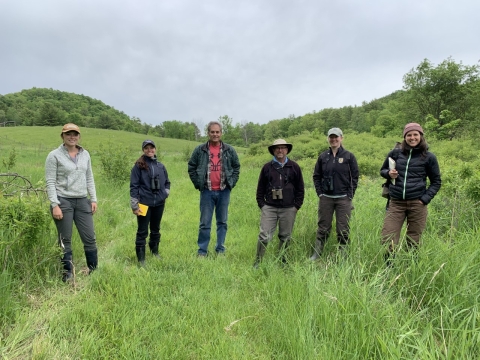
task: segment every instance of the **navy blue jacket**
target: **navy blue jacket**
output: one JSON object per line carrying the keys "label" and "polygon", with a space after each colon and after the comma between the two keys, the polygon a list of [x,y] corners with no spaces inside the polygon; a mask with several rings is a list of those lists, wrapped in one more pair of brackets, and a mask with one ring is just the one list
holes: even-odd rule
{"label": "navy blue jacket", "polygon": [[[156,160],[156,158],[152,159],[146,156],[143,157],[148,165],[148,170],[141,169],[136,163],[131,170],[130,183],[130,190],[131,206],[132,210],[138,210],[138,202],[151,207],[159,206],[168,196],[170,188],[170,183],[167,171],[164,165]],[[159,190],[152,190],[151,185],[153,179],[157,180]]]}
{"label": "navy blue jacket", "polygon": [[[421,150],[413,148],[405,153],[400,151],[396,160],[396,169],[399,175],[395,180],[395,185],[390,183],[389,188],[389,194],[392,199],[407,200],[420,199],[426,206],[432,200],[439,190],[441,186],[441,177],[438,162],[434,154],[427,151],[426,155],[422,154]],[[380,171],[381,176],[387,179],[391,179],[388,174],[389,170],[388,157],[396,158],[393,149],[388,155],[384,162]],[[427,177],[430,183],[427,189]]]}

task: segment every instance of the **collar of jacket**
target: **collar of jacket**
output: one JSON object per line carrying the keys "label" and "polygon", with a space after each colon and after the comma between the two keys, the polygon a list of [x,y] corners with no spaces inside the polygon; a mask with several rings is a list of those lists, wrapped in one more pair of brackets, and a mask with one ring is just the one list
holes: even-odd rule
{"label": "collar of jacket", "polygon": [[[208,151],[209,143],[209,141],[208,141],[203,145],[202,150],[207,151]],[[226,147],[223,141],[220,141],[220,144],[222,151],[226,150]]]}
{"label": "collar of jacket", "polygon": [[[337,155],[340,154],[345,151],[343,147],[344,146],[341,146],[338,148]],[[329,147],[329,151],[331,155],[333,153],[331,147]]]}
{"label": "collar of jacket", "polygon": [[[64,144],[63,144],[61,145],[60,146],[60,147],[63,152],[68,154],[68,150]],[[76,145],[77,150],[78,148],[78,153],[82,152],[85,149],[82,146],[78,145]]]}
{"label": "collar of jacket", "polygon": [[157,158],[155,154],[153,158],[151,158],[145,155],[143,155],[144,159],[148,162],[157,162]]}
{"label": "collar of jacket", "polygon": [[285,162],[283,164],[281,163],[277,160],[275,159],[277,158],[273,157],[272,162],[272,164],[278,164],[282,166],[283,167],[287,164],[289,160],[287,156],[285,159]]}

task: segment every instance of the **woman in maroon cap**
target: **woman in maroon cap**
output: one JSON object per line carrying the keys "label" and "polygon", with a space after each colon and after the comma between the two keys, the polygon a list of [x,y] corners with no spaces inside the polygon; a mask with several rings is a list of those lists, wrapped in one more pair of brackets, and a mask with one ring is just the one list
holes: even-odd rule
{"label": "woman in maroon cap", "polygon": [[[428,147],[422,127],[417,123],[408,123],[405,127],[403,133],[404,139],[400,148],[390,151],[380,171],[381,176],[391,181],[389,186],[390,202],[385,218],[382,230],[382,244],[388,244],[388,249],[385,258],[388,266],[399,242],[401,229],[405,220],[407,221],[406,243],[409,249],[418,247],[421,235],[425,228],[427,215],[427,206],[441,188],[441,177],[438,162],[434,154],[428,151]],[[389,157],[395,161],[395,166],[391,169]],[[430,183],[427,188],[427,177]]]}

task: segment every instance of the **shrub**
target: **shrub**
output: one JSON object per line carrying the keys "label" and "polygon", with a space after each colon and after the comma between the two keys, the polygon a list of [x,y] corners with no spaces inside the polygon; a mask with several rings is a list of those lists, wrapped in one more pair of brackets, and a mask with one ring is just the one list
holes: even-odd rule
{"label": "shrub", "polygon": [[105,145],[105,147],[101,144],[99,153],[102,169],[107,181],[116,184],[122,184],[129,181],[131,169],[135,160],[131,154],[137,153],[132,149],[119,148],[110,143]]}
{"label": "shrub", "polygon": [[12,148],[12,149],[9,154],[8,160],[4,159],[2,160],[3,164],[7,171],[9,171],[15,166],[16,162],[16,155],[15,148]]}
{"label": "shrub", "polygon": [[187,147],[183,149],[182,154],[182,160],[186,162],[188,162],[190,158],[193,151],[191,147],[189,146],[187,146]]}
{"label": "shrub", "polygon": [[0,290],[2,294],[0,302],[3,314],[0,318],[0,323],[14,317],[16,309],[20,308],[20,303],[26,301],[25,296],[28,292],[37,291],[40,285],[47,282],[53,277],[57,276],[59,254],[60,249],[54,240],[56,235],[53,235],[53,223],[46,204],[43,200],[34,196],[26,197],[6,198],[0,197],[0,246],[0,262],[2,266],[0,277]]}

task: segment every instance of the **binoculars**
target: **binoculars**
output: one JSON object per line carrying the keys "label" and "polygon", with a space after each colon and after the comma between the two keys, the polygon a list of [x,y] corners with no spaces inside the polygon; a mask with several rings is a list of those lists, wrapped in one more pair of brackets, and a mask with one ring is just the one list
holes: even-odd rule
{"label": "binoculars", "polygon": [[275,200],[282,200],[283,198],[283,194],[282,189],[272,189],[272,199]]}
{"label": "binoculars", "polygon": [[332,191],[334,190],[333,177],[331,176],[327,177],[324,177],[323,180],[323,190],[326,191]]}
{"label": "binoculars", "polygon": [[160,183],[158,178],[152,178],[151,181],[151,189],[152,191],[156,191],[160,190]]}

